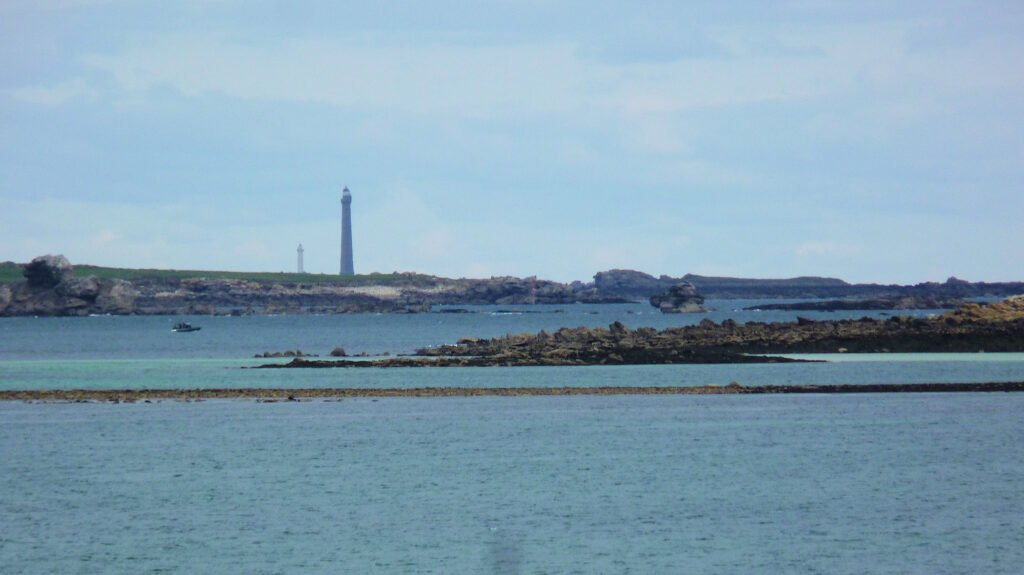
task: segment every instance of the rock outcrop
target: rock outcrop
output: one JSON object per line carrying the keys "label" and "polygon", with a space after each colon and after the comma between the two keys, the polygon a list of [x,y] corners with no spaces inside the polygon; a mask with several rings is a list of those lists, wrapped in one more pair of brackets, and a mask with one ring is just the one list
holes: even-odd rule
{"label": "rock outcrop", "polygon": [[658,308],[663,313],[701,313],[709,311],[703,304],[705,299],[697,293],[697,289],[691,284],[684,281],[668,289],[665,293],[652,296],[649,301],[651,305]]}
{"label": "rock outcrop", "polygon": [[70,278],[73,273],[73,268],[69,261],[62,255],[43,255],[35,258],[24,267],[23,273],[29,288],[36,289],[50,289]]}
{"label": "rock outcrop", "polygon": [[285,351],[268,352],[270,351],[255,354],[254,358],[292,358],[315,357],[318,355],[305,353],[300,350],[287,350]]}
{"label": "rock outcrop", "polygon": [[0,285],[0,316],[5,315],[5,311],[8,307],[11,302],[13,295],[12,291],[10,287],[6,285]]}
{"label": "rock outcrop", "polygon": [[992,322],[1012,322],[1024,320],[1024,295],[1010,297],[1003,301],[989,304],[966,304],[954,310],[943,315],[943,321],[955,323]]}
{"label": "rock outcrop", "polygon": [[122,280],[99,280],[95,278],[75,278],[73,267],[63,255],[48,255],[35,258],[32,262],[24,266],[23,271],[26,281],[12,286],[0,286],[0,316],[81,316],[93,314],[130,314],[136,311],[135,300],[138,295],[130,283]]}
{"label": "rock outcrop", "polygon": [[137,309],[136,303],[139,293],[130,282],[118,279],[100,281],[100,288],[95,299],[95,312],[101,314],[124,315],[136,313]]}
{"label": "rock outcrop", "polygon": [[614,269],[596,273],[593,278],[593,287],[600,293],[615,295],[637,299],[645,299],[665,291],[683,280],[663,275],[658,278],[642,272],[622,269]]}

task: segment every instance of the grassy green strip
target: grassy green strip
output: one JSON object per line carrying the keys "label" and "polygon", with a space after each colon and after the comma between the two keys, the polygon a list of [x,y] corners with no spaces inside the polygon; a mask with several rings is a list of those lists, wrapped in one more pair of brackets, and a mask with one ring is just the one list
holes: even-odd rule
{"label": "grassy green strip", "polygon": [[[221,279],[228,279],[272,283],[345,283],[353,285],[404,285],[433,284],[443,280],[434,276],[412,273],[392,273],[388,274],[376,273],[345,276],[330,274],[271,272],[236,272],[230,271],[116,268],[90,265],[74,265],[74,277],[95,277],[99,279],[119,279],[131,281],[146,280]],[[0,283],[15,283],[24,279],[21,265],[11,262],[1,262],[0,267]]]}

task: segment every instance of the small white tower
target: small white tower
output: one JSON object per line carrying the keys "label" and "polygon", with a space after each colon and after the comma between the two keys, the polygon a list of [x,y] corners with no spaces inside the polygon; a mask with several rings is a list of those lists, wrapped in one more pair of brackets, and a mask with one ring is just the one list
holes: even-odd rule
{"label": "small white tower", "polygon": [[302,244],[300,243],[297,249],[297,273],[301,274],[305,273],[304,266],[304,250]]}

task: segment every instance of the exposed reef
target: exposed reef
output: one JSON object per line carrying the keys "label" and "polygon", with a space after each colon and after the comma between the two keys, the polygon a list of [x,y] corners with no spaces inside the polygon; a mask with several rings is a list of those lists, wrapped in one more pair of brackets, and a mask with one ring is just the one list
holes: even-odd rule
{"label": "exposed reef", "polygon": [[418,349],[415,357],[391,358],[373,361],[295,359],[287,364],[277,363],[257,366],[261,368],[350,368],[611,365],[732,363],[776,363],[796,360],[772,354],[887,352],[1003,352],[1024,351],[1024,296],[1017,296],[995,304],[985,305],[969,304],[941,316],[926,319],[897,316],[884,320],[862,318],[858,320],[814,321],[801,318],[794,322],[763,323],[755,322],[739,323],[729,320],[719,324],[706,318],[696,325],[659,331],[652,328],[630,329],[617,321],[606,328],[562,328],[552,333],[520,334],[487,339],[465,338],[455,344]]}
{"label": "exposed reef", "polygon": [[[318,355],[305,353],[300,350],[286,350],[284,351],[278,351],[272,352],[268,351],[260,353],[254,355],[255,358],[293,358],[314,357],[318,357]],[[332,351],[332,356],[334,356]]]}
{"label": "exposed reef", "polygon": [[865,318],[857,320],[813,321],[801,318],[794,322],[761,323],[757,322],[738,323],[729,319],[719,324],[705,318],[697,325],[659,330],[651,328],[629,329],[617,322],[607,328],[564,328],[552,333],[510,335],[489,339],[462,339],[457,344],[417,350],[420,355],[463,357],[505,358],[518,362],[526,358],[565,358],[592,362],[601,358],[628,363],[645,358],[662,358],[667,360],[715,354],[727,357],[749,354],[864,352],[992,352],[1024,351],[1024,296],[1016,296],[1001,302],[987,305],[967,304],[954,311],[931,318],[911,318],[896,316],[884,320]]}
{"label": "exposed reef", "polygon": [[0,390],[0,401],[55,402],[88,403],[93,402],[126,403],[164,401],[199,401],[215,399],[246,399],[269,403],[321,399],[389,398],[394,397],[495,397],[540,396],[629,395],[747,395],[770,394],[928,393],[991,392],[1024,392],[1024,382],[854,385],[782,385],[748,386],[733,384],[723,386],[595,387],[511,387],[483,388],[443,387],[415,388],[289,388],[188,389],[98,390]]}
{"label": "exposed reef", "polygon": [[554,366],[621,365],[670,364],[700,364],[781,363],[807,361],[780,357],[757,355],[748,355],[699,350],[623,349],[618,352],[606,353],[601,349],[585,350],[571,350],[560,348],[536,354],[503,352],[485,356],[459,357],[440,355],[428,357],[404,357],[377,359],[368,361],[346,360],[310,360],[297,357],[288,363],[263,364],[255,367],[261,369],[300,368],[365,368],[470,367],[521,367]]}

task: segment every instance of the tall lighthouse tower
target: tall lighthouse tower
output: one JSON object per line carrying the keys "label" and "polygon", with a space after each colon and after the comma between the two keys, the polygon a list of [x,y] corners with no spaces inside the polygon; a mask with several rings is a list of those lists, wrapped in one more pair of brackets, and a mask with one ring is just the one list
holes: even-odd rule
{"label": "tall lighthouse tower", "polygon": [[340,270],[340,275],[354,275],[352,239],[351,222],[351,206],[352,200],[350,192],[346,185],[343,191],[341,202],[342,208],[341,231],[341,247]]}
{"label": "tall lighthouse tower", "polygon": [[301,274],[305,273],[304,266],[304,250],[302,244],[300,243],[297,249],[297,273]]}

